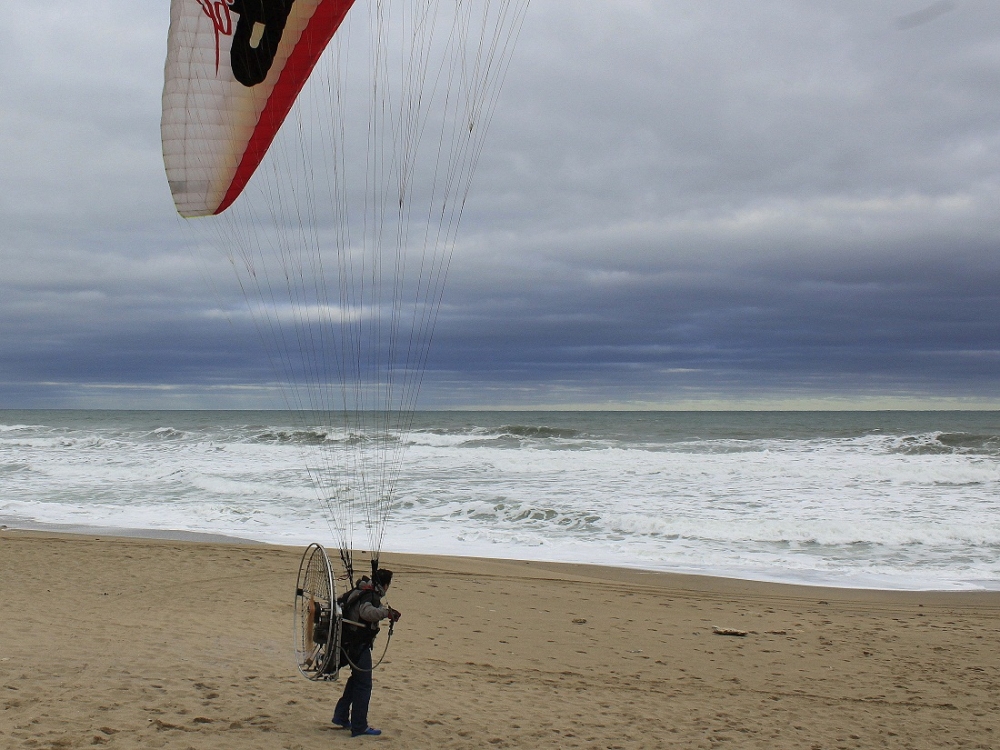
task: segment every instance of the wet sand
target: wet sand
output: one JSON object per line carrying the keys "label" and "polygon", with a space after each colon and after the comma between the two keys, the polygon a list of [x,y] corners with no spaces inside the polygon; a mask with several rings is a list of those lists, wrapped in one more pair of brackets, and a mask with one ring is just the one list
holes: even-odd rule
{"label": "wet sand", "polygon": [[230,543],[121,538],[0,530],[0,748],[249,748],[301,750],[370,744],[385,748],[915,748],[1000,747],[1000,592],[912,593],[813,588],[587,566],[386,554],[382,562],[397,573],[388,601],[404,613],[385,660],[376,673],[371,722],[385,732],[381,738],[354,738],[328,723],[343,682],[313,683],[298,675],[292,659],[292,600],[301,549]]}

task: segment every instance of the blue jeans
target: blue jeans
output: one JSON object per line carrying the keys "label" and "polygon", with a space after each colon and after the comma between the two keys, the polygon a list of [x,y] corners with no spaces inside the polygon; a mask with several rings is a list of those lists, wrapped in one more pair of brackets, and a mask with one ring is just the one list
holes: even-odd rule
{"label": "blue jeans", "polygon": [[350,721],[352,733],[361,732],[368,728],[368,712],[372,689],[372,652],[370,646],[351,649],[348,654],[353,665],[342,695],[336,706],[333,718],[335,722],[345,724]]}

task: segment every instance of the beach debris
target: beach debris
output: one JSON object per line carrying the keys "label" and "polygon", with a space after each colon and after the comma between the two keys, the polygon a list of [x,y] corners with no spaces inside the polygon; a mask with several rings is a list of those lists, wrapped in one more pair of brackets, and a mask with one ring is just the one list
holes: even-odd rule
{"label": "beach debris", "polygon": [[748,635],[747,631],[731,628],[727,628],[713,627],[713,633],[717,635],[741,637],[745,637]]}
{"label": "beach debris", "polygon": [[152,725],[158,730],[164,731],[169,730],[177,730],[187,732],[197,731],[187,727],[163,721],[157,719],[152,720]]}
{"label": "beach debris", "polygon": [[576,618],[571,621],[575,624],[586,624],[587,620],[584,618]]}
{"label": "beach debris", "polygon": [[785,630],[770,630],[765,632],[768,634],[773,635],[787,635],[787,631]]}

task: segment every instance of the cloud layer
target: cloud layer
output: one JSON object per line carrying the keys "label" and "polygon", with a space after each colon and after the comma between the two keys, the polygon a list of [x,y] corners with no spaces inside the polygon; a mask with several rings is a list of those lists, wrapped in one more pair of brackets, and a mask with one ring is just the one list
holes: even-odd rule
{"label": "cloud layer", "polygon": [[[553,0],[531,6],[465,216],[433,344],[421,406],[533,407],[992,406],[999,404],[1000,234],[1000,19],[989,2],[674,2],[629,0],[589,5]],[[77,3],[16,1],[0,34],[0,65],[24,74],[8,80],[0,123],[0,260],[0,406],[282,406],[272,373],[224,257],[198,249],[200,237],[174,215],[160,160],[158,116],[168,13],[120,0],[96,1],[82,17]]]}

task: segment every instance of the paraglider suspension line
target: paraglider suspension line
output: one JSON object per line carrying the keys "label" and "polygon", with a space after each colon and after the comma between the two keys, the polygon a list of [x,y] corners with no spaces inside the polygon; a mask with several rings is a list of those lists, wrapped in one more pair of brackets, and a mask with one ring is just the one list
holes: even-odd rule
{"label": "paraglider suspension line", "polygon": [[340,551],[340,556],[346,570],[351,587],[352,590],[355,585],[353,566],[353,561],[352,557],[348,551],[342,548]]}

